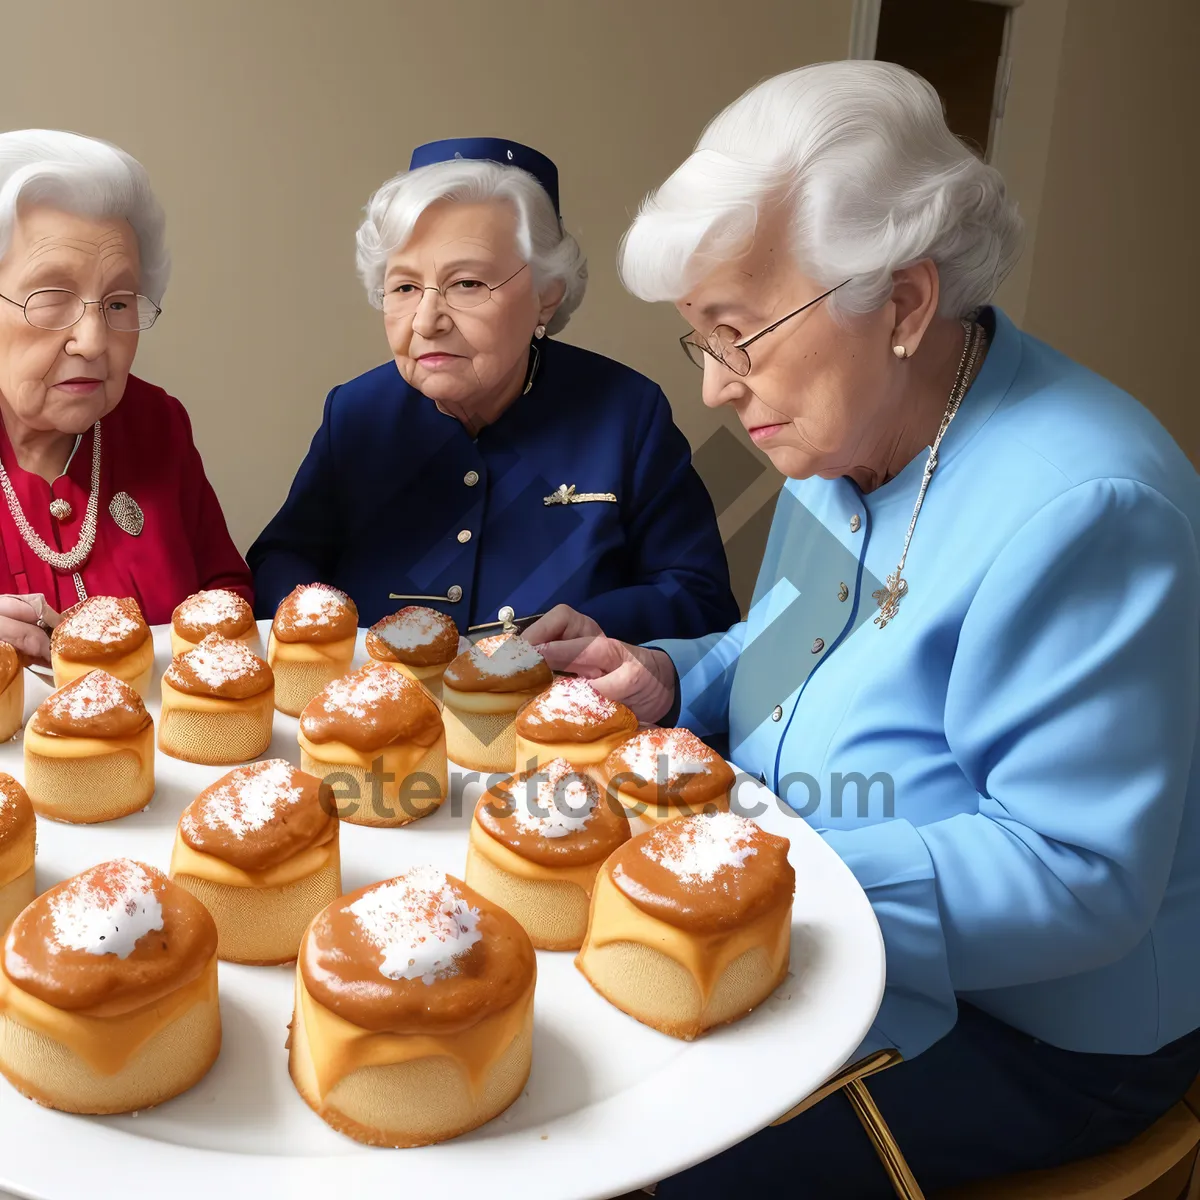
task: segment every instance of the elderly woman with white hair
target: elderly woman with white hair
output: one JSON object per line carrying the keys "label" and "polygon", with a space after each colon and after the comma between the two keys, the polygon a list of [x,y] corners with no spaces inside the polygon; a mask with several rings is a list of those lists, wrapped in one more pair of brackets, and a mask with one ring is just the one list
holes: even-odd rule
{"label": "elderly woman with white hair", "polygon": [[134,597],[150,623],[166,623],[178,603],[201,588],[230,588],[251,599],[251,575],[232,542],[192,438],[188,414],[175,398],[130,374],[141,333],[155,325],[169,273],[163,213],[141,164],[114,146],[72,133],[28,129],[0,134],[0,485],[5,497],[0,509],[0,638],[37,661],[48,658],[47,626],[89,593]]}
{"label": "elderly woman with white hair", "polygon": [[[711,637],[627,646],[581,615],[559,608],[525,632],[555,667],[583,674],[646,720],[729,737],[732,761],[765,782],[840,855],[872,900],[888,952],[886,996],[863,1050],[895,1047],[904,1061],[871,1078],[869,1089],[926,1191],[1089,1156],[1132,1138],[1178,1101],[1200,1069],[1200,769],[1196,747],[1200,692],[1200,479],[1172,439],[1134,398],[1021,331],[990,302],[1018,252],[1020,223],[999,175],[951,136],[932,87],[890,63],[848,62],[807,67],[760,83],[711,122],[693,153],[645,203],[622,245],[623,280],[642,299],[673,302],[689,327],[684,349],[703,372],[703,402],[731,408],[785,479],[749,619]],[[868,1199],[891,1191],[845,1101],[834,1098],[659,1186],[659,1199],[749,1194]],[[822,901],[798,884],[799,911]]]}
{"label": "elderly woman with white hair", "polygon": [[330,391],[323,420],[283,506],[248,553],[264,617],[295,585],[319,579],[350,594],[368,625],[408,602],[449,613],[462,631],[527,623],[557,602],[566,602],[629,639],[697,636],[727,626],[737,615],[713,508],[661,389],[625,366],[554,339],[583,299],[586,282],[584,255],[559,218],[557,169],[545,156],[516,142],[480,137],[431,143],[415,150],[409,170],[386,182],[371,200],[358,234],[358,265],[371,301],[380,308],[394,360]]}

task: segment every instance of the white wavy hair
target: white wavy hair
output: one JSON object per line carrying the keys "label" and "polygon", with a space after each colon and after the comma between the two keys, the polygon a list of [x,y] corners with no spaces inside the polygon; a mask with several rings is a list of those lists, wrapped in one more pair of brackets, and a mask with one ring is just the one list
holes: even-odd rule
{"label": "white wavy hair", "polygon": [[878,308],[891,296],[893,271],[923,259],[933,259],[940,272],[940,313],[959,318],[987,303],[1020,254],[1023,226],[998,171],[983,162],[948,130],[937,92],[922,77],[894,64],[872,61],[844,61],[806,66],[761,82],[720,113],[704,130],[691,156],[644,202],[620,246],[619,269],[627,289],[645,300],[679,300],[719,263],[738,256],[749,247],[762,205],[778,200],[790,206],[792,250],[801,269],[824,288],[851,281],[828,298],[836,313],[866,313]]}
{"label": "white wavy hair", "polygon": [[141,265],[140,291],[160,304],[170,276],[170,259],[165,242],[165,216],[141,164],[122,150],[104,141],[69,132],[31,129],[0,133],[0,259],[7,252],[20,205],[43,204],[81,216],[93,218],[124,218],[133,227],[138,242]]}
{"label": "white wavy hair", "polygon": [[548,282],[561,281],[565,289],[563,299],[547,328],[551,334],[563,329],[584,297],[587,284],[587,260],[576,239],[564,230],[547,192],[533,175],[521,169],[488,161],[459,159],[429,165],[396,175],[377,190],[366,207],[366,216],[357,232],[357,267],[371,302],[378,308],[388,257],[405,244],[422,212],[434,202],[444,199],[461,202],[481,202],[497,198],[511,202],[517,213],[517,244],[520,255],[531,266],[535,286],[540,292]]}

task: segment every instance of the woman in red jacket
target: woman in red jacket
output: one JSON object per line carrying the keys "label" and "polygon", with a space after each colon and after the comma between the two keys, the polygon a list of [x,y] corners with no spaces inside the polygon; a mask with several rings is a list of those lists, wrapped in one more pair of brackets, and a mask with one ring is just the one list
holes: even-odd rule
{"label": "woman in red jacket", "polygon": [[129,375],[141,332],[154,325],[169,271],[161,212],[141,165],[115,147],[79,135],[35,130],[0,134],[0,491],[0,638],[37,660],[48,656],[46,631],[60,612],[91,593],[135,597],[149,623],[166,623],[178,602],[201,588],[230,588],[252,601],[250,573],[229,536],[218,501],[205,475],[183,405],[160,389]]}

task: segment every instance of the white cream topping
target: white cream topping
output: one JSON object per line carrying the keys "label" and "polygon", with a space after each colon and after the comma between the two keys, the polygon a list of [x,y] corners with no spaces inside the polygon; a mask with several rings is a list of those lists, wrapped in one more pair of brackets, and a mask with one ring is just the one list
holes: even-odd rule
{"label": "white cream topping", "polygon": [[724,812],[678,818],[659,826],[641,847],[641,853],[673,874],[684,883],[710,882],[719,871],[740,868],[748,858],[758,852],[751,842],[758,827],[751,821],[734,813]]}
{"label": "white cream topping", "polygon": [[187,832],[196,833],[198,822],[210,829],[228,831],[241,838],[264,827],[285,809],[299,803],[303,796],[303,788],[295,784],[295,772],[291,764],[281,759],[271,759],[235,769],[208,792],[200,803],[183,815],[182,824]]}
{"label": "white cream topping", "polygon": [[94,955],[115,954],[122,959],[127,958],[143,935],[163,928],[162,906],[154,891],[154,880],[142,865],[129,859],[119,859],[94,868],[74,878],[51,902],[51,912],[56,946],[63,949],[81,951]]}
{"label": "white cream topping", "polygon": [[534,833],[542,837],[554,839],[582,831],[595,814],[599,798],[599,789],[588,785],[564,758],[557,758],[538,771],[513,784],[511,791],[513,806],[512,818],[521,831]]}

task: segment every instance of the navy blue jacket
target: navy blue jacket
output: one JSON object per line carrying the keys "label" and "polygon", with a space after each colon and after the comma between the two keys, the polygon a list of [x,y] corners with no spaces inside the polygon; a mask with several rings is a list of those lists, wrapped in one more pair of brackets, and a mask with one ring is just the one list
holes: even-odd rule
{"label": "navy blue jacket", "polygon": [[[475,438],[404,381],[391,361],[329,392],[323,419],[283,506],[249,551],[259,616],[270,617],[281,599],[297,584],[320,580],[340,588],[355,600],[366,626],[408,603],[422,603],[450,614],[462,630],[496,621],[507,606],[519,621],[564,602],[595,618],[609,635],[635,643],[658,637],[691,638],[727,628],[739,618],[711,499],[691,465],[690,450],[658,385],[621,364],[572,345],[546,340],[531,389]],[[561,486],[615,497],[575,503],[545,503]]]}

